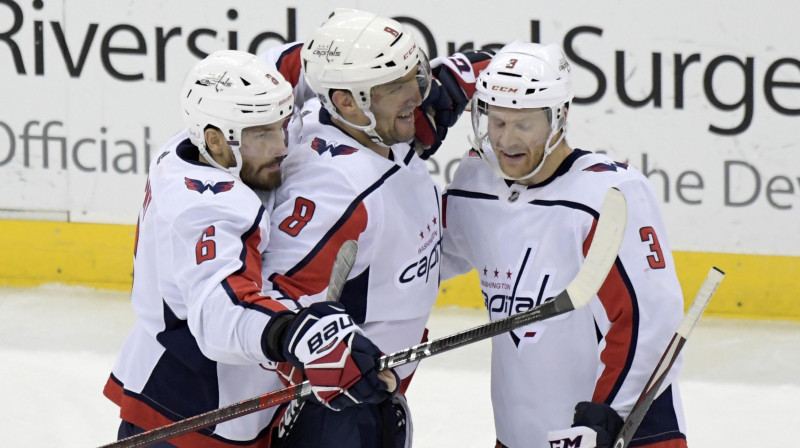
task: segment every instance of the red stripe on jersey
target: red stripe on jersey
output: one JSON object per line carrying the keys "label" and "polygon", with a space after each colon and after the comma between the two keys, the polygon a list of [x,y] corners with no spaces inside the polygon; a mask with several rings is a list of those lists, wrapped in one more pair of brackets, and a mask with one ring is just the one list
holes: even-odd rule
{"label": "red stripe on jersey", "polygon": [[[398,394],[405,395],[408,388],[411,382],[416,371],[416,367],[407,377],[401,380],[398,389]],[[428,328],[426,327],[423,332],[422,338],[419,343],[423,343],[428,341]]]}
{"label": "red stripe on jersey", "polygon": [[258,248],[261,241],[261,237],[258,226],[254,231],[244,242],[245,246],[244,269],[240,272],[229,275],[226,280],[236,297],[241,302],[245,302],[265,308],[269,310],[277,312],[287,310],[285,306],[268,296],[264,296],[260,294],[262,287],[262,279],[261,275],[262,265],[261,255]]}
{"label": "red stripe on jersey", "polygon": [[302,45],[295,46],[289,51],[283,54],[280,59],[280,66],[278,69],[285,79],[295,88],[299,82],[301,67],[301,60],[300,56]]}
{"label": "red stripe on jersey", "polygon": [[[596,385],[592,400],[596,402],[606,402],[608,397],[612,394],[619,379],[626,369],[626,364],[632,349],[633,333],[633,300],[624,280],[615,263],[597,294],[611,323],[611,327],[605,337],[606,345],[600,357],[605,367]],[[583,252],[585,257],[591,244],[597,225],[596,219],[583,245]]]}
{"label": "red stripe on jersey", "polygon": [[366,229],[367,221],[367,209],[361,201],[353,212],[341,226],[325,241],[321,241],[322,246],[315,247],[316,254],[298,270],[289,276],[285,275],[275,275],[272,279],[273,284],[277,286],[280,290],[296,300],[305,295],[314,295],[324,290],[328,285],[335,258],[344,242],[351,239],[358,240],[359,235]]}
{"label": "red stripe on jersey", "polygon": [[[120,407],[120,418],[141,428],[150,430],[175,423],[134,396],[126,394],[121,384],[110,377],[103,391],[105,396]],[[235,443],[228,443],[196,432],[192,432],[175,438],[169,439],[169,443],[180,448],[206,447],[211,448],[270,448],[269,437],[265,437],[252,443],[246,445],[241,442]]]}

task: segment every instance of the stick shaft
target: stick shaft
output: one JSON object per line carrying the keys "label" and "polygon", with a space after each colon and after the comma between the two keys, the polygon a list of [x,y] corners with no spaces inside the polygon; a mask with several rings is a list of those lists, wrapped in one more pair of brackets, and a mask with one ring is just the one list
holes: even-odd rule
{"label": "stick shaft", "polygon": [[692,330],[700,318],[725,274],[716,267],[712,267],[707,277],[675,333],[630,413],[614,443],[613,448],[626,448],[630,442],[650,407],[672,366],[676,360]]}

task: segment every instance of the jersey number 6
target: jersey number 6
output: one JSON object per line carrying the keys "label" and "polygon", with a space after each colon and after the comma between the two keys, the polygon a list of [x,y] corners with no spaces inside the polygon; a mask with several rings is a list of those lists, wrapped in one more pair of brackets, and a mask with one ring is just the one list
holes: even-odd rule
{"label": "jersey number 6", "polygon": [[292,215],[283,220],[278,228],[293,237],[297,236],[299,233],[312,218],[314,213],[315,207],[314,202],[302,197],[297,197]]}
{"label": "jersey number 6", "polygon": [[216,248],[214,240],[209,238],[215,236],[215,227],[212,225],[205,230],[196,244],[196,261],[198,265],[205,261],[214,259],[216,256]]}

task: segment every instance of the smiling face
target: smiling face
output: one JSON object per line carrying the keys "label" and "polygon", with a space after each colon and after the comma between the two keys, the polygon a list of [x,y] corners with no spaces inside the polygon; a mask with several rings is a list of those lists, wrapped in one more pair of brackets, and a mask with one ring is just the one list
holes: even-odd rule
{"label": "smiling face", "polygon": [[513,109],[495,106],[489,106],[488,113],[488,137],[501,169],[508,176],[514,178],[522,177],[534,171],[542,161],[544,153],[544,147],[551,129],[547,113],[541,109]]}
{"label": "smiling face", "polygon": [[280,164],[287,154],[284,127],[289,118],[270,124],[245,128],[242,133],[242,141],[240,149],[242,157],[242,167],[240,175],[243,182],[254,189],[271,190],[277,188],[281,183]]}
{"label": "smiling face", "polygon": [[370,109],[376,120],[375,131],[381,138],[386,145],[390,145],[411,140],[415,136],[414,110],[422,103],[422,96],[420,90],[420,85],[417,78],[417,68],[415,67],[402,77],[394,81],[376,86],[371,89],[371,104]]}

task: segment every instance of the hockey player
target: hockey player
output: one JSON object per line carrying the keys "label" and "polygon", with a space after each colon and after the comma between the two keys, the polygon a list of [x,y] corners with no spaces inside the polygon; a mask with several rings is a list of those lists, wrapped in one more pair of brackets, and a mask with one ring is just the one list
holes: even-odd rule
{"label": "hockey player", "polygon": [[[256,396],[283,386],[274,371],[275,363],[287,361],[306,372],[316,396],[332,405],[384,401],[394,388],[392,375],[379,377],[373,364],[381,351],[365,337],[339,305],[323,302],[302,307],[274,292],[262,294],[262,255],[267,245],[270,228],[268,213],[253,189],[272,190],[281,183],[280,166],[287,153],[283,126],[294,109],[292,87],[277,70],[261,59],[240,51],[221,51],[212,54],[194,66],[187,75],[181,91],[182,109],[188,131],[171,140],[152,162],[137,228],[132,303],[138,320],[123,346],[103,393],[120,407],[121,423],[118,435],[122,438]],[[171,440],[158,446],[198,447],[270,447],[274,409],[268,409]],[[324,338],[324,347],[311,352],[308,347]]]}
{"label": "hockey player", "polygon": [[[570,147],[565,139],[570,102],[573,97],[569,63],[558,46],[515,42],[504,47],[480,75],[471,107],[475,149],[465,154],[443,198],[443,279],[477,269],[486,307],[492,320],[522,312],[551,299],[574,278],[592,241],[600,207],[607,188],[619,188],[628,201],[628,221],[618,259],[598,293],[588,307],[493,338],[491,388],[498,448],[608,447],[638,397],[682,316],[682,295],[658,203],[646,178],[634,168],[596,153]],[[670,371],[662,389],[634,437],[631,447],[685,448],[684,421],[677,381],[680,361]]]}
{"label": "hockey player", "polygon": [[[427,57],[400,22],[363,11],[337,8],[305,44],[288,45],[266,55],[296,87],[298,97],[308,89],[312,95],[291,125],[289,155],[283,165],[285,183],[278,189],[264,271],[266,288],[278,290],[305,305],[324,300],[331,265],[342,242],[352,239],[359,241],[358,255],[340,300],[346,311],[385,354],[420,343],[439,288],[441,222],[439,190],[429,176],[427,166],[411,144],[420,130],[420,119],[428,132],[421,156],[429,156],[467,103],[465,92],[450,72],[445,73],[453,94],[465,99],[459,108],[438,83],[435,100],[425,114],[418,113],[430,87],[431,75]],[[318,402],[305,402],[300,409],[292,409],[285,419],[294,422],[284,445],[291,447],[371,447],[410,444],[410,416],[402,395],[416,366],[406,365],[395,369],[401,381],[400,394],[386,403],[357,405],[335,412]]]}

